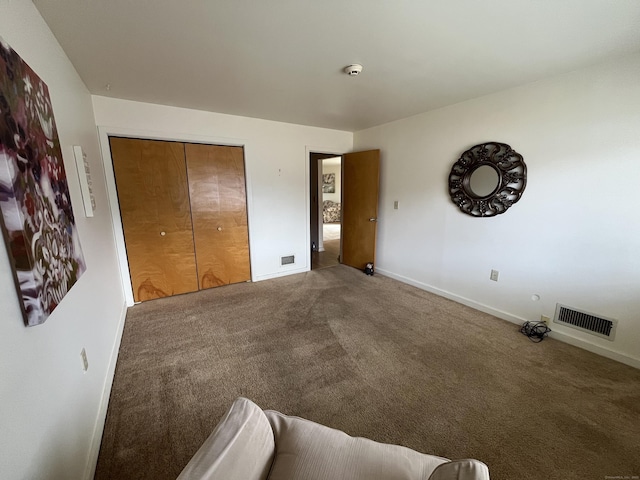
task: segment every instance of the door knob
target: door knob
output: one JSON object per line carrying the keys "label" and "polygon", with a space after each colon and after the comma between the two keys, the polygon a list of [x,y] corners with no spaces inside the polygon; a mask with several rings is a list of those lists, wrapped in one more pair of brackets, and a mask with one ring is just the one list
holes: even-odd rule
{"label": "door knob", "polygon": [[161,236],[165,236],[166,234],[166,232],[165,231],[161,231],[160,234]]}
{"label": "door knob", "polygon": [[217,229],[217,231],[222,231],[222,227],[220,226],[218,226]]}
{"label": "door knob", "polygon": [[376,222],[377,220],[377,218],[372,218],[374,217],[368,219],[370,220],[368,221],[372,222]]}

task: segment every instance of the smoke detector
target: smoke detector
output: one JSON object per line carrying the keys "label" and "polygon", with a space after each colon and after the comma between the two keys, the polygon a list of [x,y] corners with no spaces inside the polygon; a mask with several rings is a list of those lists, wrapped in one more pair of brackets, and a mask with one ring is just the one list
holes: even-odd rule
{"label": "smoke detector", "polygon": [[350,65],[349,65],[344,68],[344,72],[350,76],[355,76],[359,75],[362,71],[363,70],[363,66],[359,64],[352,64]]}

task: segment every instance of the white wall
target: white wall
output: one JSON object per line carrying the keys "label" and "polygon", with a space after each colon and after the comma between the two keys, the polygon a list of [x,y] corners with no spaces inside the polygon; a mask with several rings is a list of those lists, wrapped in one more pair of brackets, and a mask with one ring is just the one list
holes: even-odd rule
{"label": "white wall", "polygon": [[[640,197],[640,55],[631,57],[448,107],[362,131],[354,135],[354,149],[381,148],[382,163],[377,270],[515,321],[539,320],[541,315],[553,316],[557,302],[620,320],[614,342],[554,324],[550,325],[563,339],[640,367]],[[465,149],[488,140],[507,143],[524,156],[528,169],[528,184],[521,200],[504,214],[493,218],[475,218],[461,213],[449,198],[447,180],[451,167]],[[499,283],[489,281],[490,269],[500,270]],[[400,200],[400,210],[393,210],[393,200]],[[535,293],[541,297],[540,301],[531,301]]]}
{"label": "white wall", "polygon": [[[240,145],[244,146],[247,187],[252,279],[256,281],[287,274],[310,270],[309,210],[309,151],[340,154],[352,150],[353,134],[348,132],[296,125],[250,118],[94,96],[93,103],[96,123],[100,129],[104,155],[108,160],[107,133],[116,133],[133,136]],[[295,255],[295,264],[281,266],[281,256]]]}
{"label": "white wall", "polygon": [[[119,338],[119,329],[123,316],[124,300],[119,281],[113,237],[90,95],[56,40],[31,2],[27,0],[0,0],[0,35],[48,85],[51,97],[81,242],[88,269],[43,325],[29,328],[24,327],[4,241],[0,243],[0,479],[77,479],[90,477],[97,457],[97,446],[101,435],[106,403],[102,402],[104,388],[110,386],[112,371],[112,351]],[[81,145],[87,154],[92,170],[97,209],[94,219],[84,218],[80,189],[71,145]],[[83,374],[79,352],[84,346],[88,354],[89,370]]]}

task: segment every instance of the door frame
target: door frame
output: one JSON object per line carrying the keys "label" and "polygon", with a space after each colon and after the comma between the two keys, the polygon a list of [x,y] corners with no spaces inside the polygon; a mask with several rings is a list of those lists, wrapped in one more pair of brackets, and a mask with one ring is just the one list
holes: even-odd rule
{"label": "door frame", "polygon": [[306,225],[305,250],[306,254],[305,267],[305,271],[311,271],[312,264],[311,251],[311,190],[310,186],[311,176],[310,168],[311,164],[311,153],[326,155],[330,155],[336,157],[340,156],[341,158],[346,152],[339,152],[327,147],[322,147],[306,146],[305,159],[305,179],[306,213],[305,217],[306,221]]}
{"label": "door frame", "polygon": [[[98,134],[105,176],[107,200],[109,206],[117,254],[120,277],[126,304],[129,307],[134,305],[133,290],[130,276],[127,256],[114,172],[109,141],[109,136],[116,136],[151,140],[172,141],[188,143],[198,143],[228,146],[238,146],[244,148],[245,172],[249,242],[249,251],[251,271],[251,280],[256,281],[254,277],[254,265],[251,220],[252,220],[253,204],[252,186],[249,163],[247,159],[253,150],[248,140],[223,137],[183,134],[175,134],[122,127],[98,126]],[[101,208],[99,203],[97,209]]]}

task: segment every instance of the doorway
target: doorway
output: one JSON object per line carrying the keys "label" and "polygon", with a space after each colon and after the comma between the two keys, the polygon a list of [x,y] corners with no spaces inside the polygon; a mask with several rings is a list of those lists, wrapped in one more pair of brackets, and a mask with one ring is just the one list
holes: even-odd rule
{"label": "doorway", "polygon": [[311,270],[334,266],[340,264],[342,203],[342,157],[334,154],[328,154],[310,153],[310,196],[311,200],[310,204],[311,212],[310,218],[311,246]]}
{"label": "doorway", "polygon": [[[375,264],[376,240],[378,209],[380,159],[380,149],[348,153],[341,155],[313,153],[309,154],[310,168],[310,233],[311,269],[322,268],[339,264],[344,264],[362,270],[369,264]],[[337,217],[328,217],[329,222],[324,222],[324,190],[336,192],[336,188],[330,186],[332,178],[329,173],[340,172],[340,194],[332,198],[340,199],[339,210],[339,221],[330,222]],[[324,237],[325,223],[339,224],[339,239],[334,245],[334,251],[327,252]],[[323,161],[336,158],[340,159],[340,167],[331,171],[330,167],[324,173]],[[339,245],[337,257],[335,249]]]}

